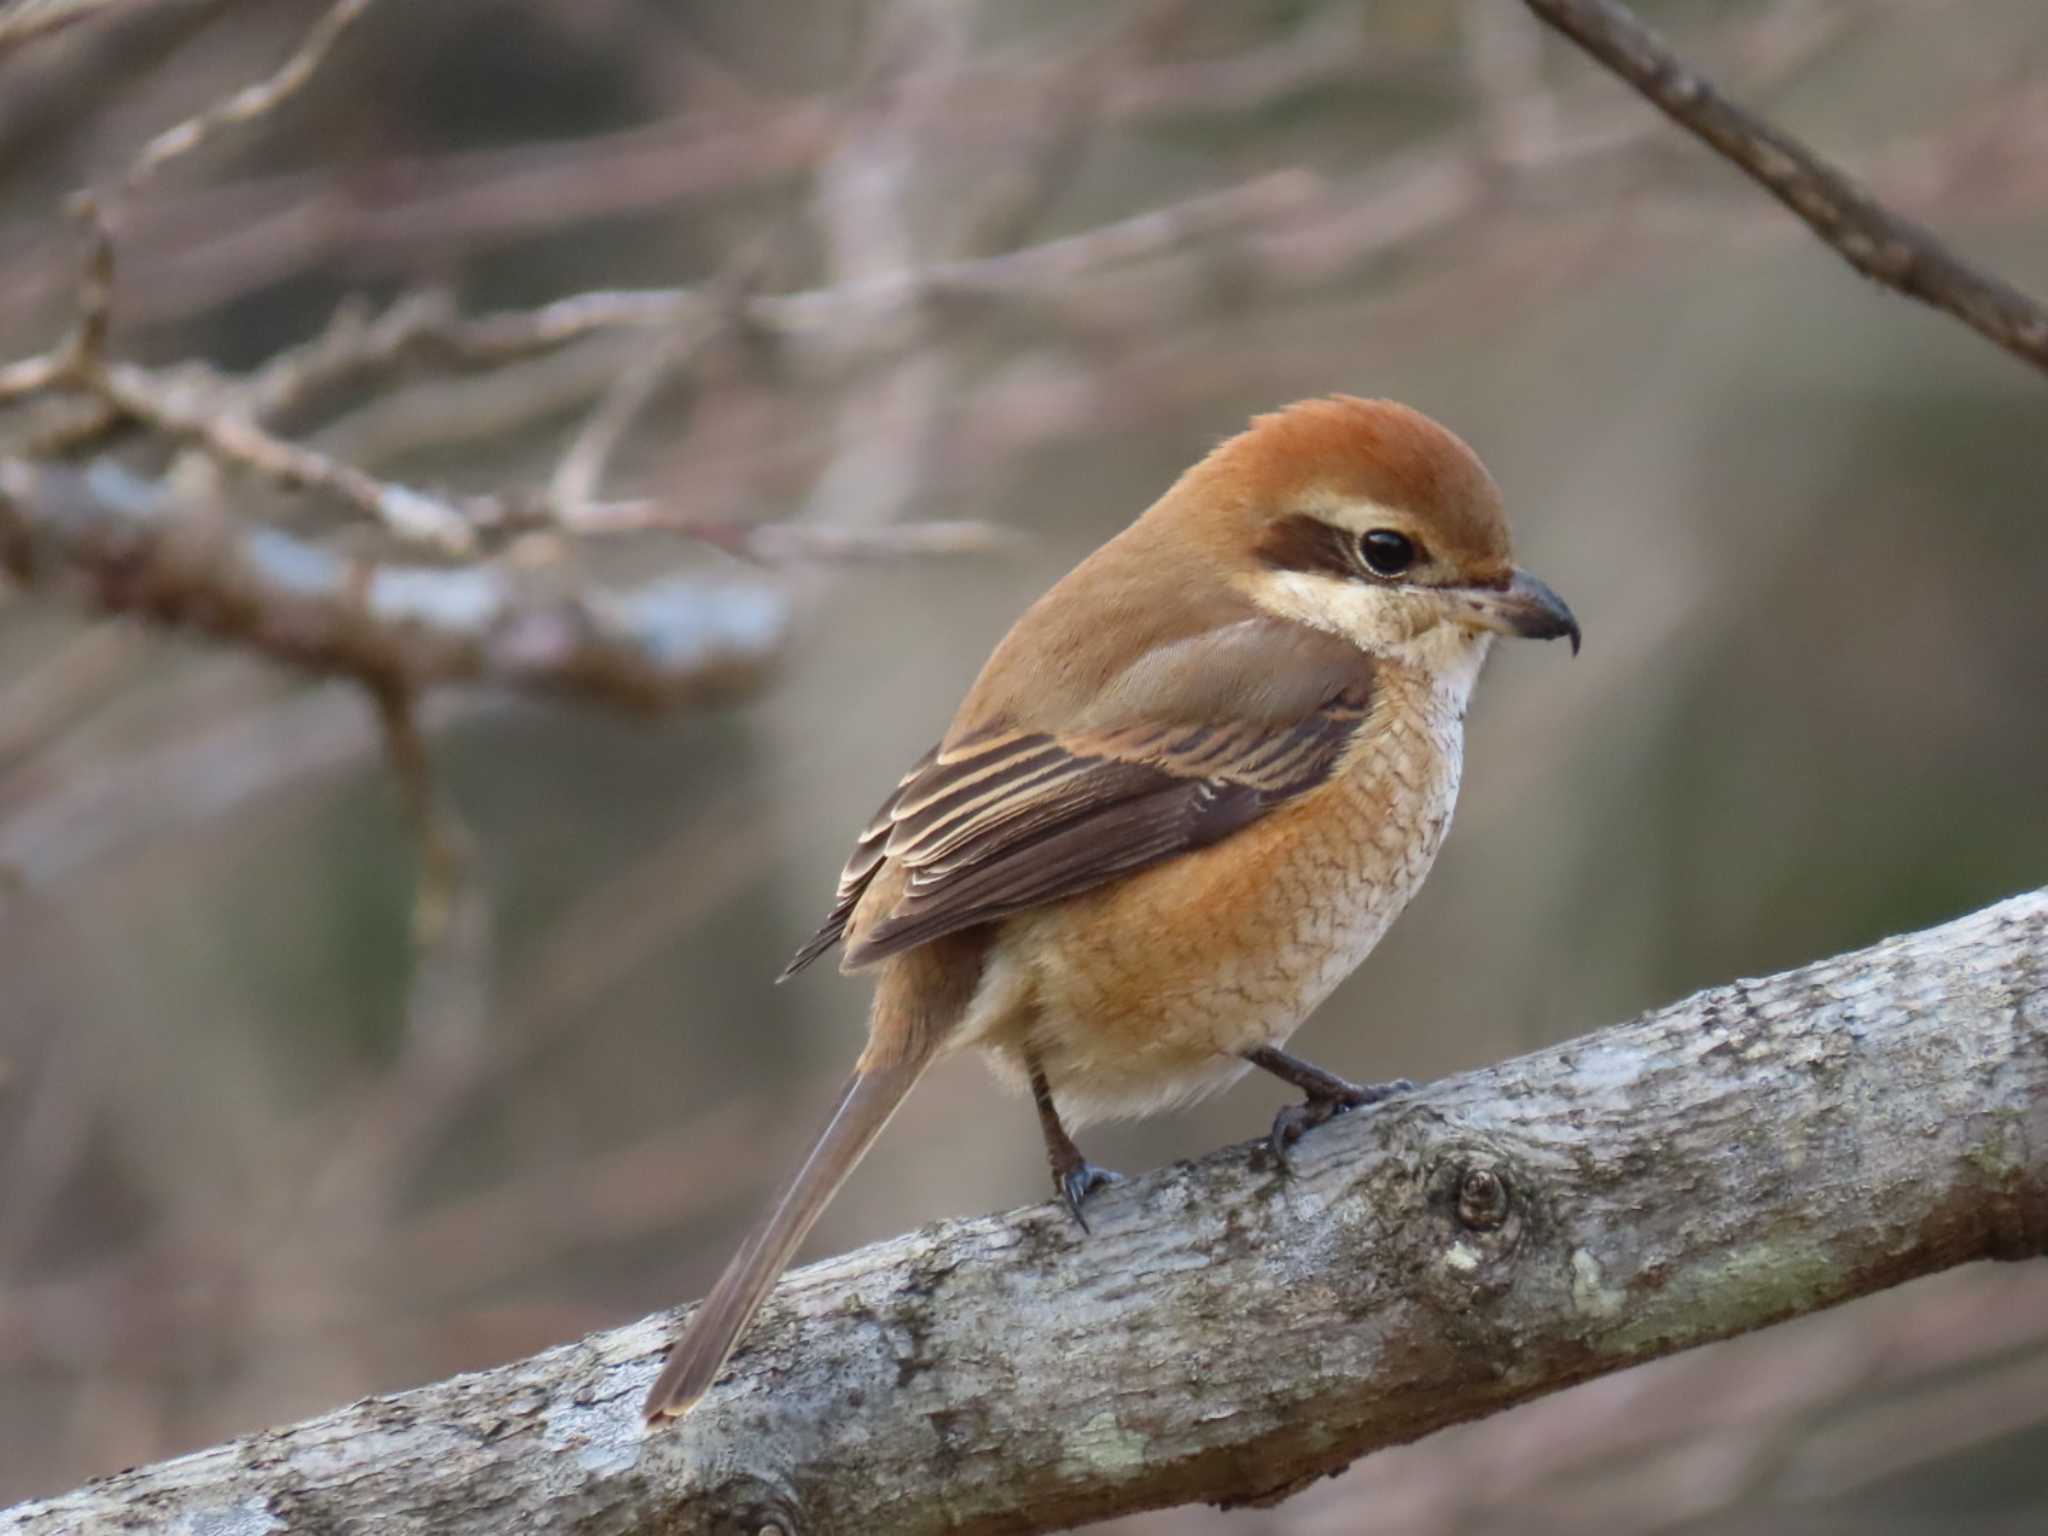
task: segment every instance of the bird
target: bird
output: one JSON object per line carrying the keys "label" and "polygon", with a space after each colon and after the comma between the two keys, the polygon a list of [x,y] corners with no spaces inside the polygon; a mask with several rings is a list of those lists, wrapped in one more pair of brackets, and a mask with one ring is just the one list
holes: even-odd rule
{"label": "bird", "polygon": [[1461,780],[1466,704],[1495,637],[1581,640],[1575,615],[1551,588],[1515,564],[1501,492],[1471,447],[1427,415],[1395,402],[1334,394],[1254,417],[1033,604],[995,648],[937,745],[911,767],[857,838],[828,917],[783,977],[842,944],[841,970],[875,974],[866,1044],[812,1148],[687,1324],[643,1405],[649,1423],[686,1414],[702,1399],[810,1227],[935,1058],[972,1047],[1035,1106],[1057,1195],[1085,1230],[1088,1198],[1118,1177],[1087,1160],[1070,1132],[1093,1121],[1150,1114],[1216,1092],[1256,1067],[1304,1094],[1276,1115],[1269,1140],[1284,1168],[1290,1144],[1331,1117],[1413,1085],[1355,1085],[1281,1049],[1298,1026],[1368,955],[1423,882],[1447,833]]}

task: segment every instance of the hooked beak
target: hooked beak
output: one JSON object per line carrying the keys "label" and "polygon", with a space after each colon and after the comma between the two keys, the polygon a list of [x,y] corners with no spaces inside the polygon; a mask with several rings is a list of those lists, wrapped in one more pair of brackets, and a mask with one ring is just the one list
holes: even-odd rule
{"label": "hooked beak", "polygon": [[1473,621],[1484,628],[1515,637],[1539,639],[1569,638],[1574,656],[1579,650],[1581,638],[1580,626],[1568,606],[1547,584],[1518,568],[1503,588],[1464,588],[1460,594],[1473,611]]}

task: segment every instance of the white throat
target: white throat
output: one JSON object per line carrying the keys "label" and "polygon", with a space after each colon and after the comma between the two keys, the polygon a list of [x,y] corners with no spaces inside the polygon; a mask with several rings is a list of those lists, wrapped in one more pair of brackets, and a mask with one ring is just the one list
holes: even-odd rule
{"label": "white throat", "polygon": [[1387,647],[1388,652],[1407,662],[1429,678],[1437,695],[1462,716],[1495,637],[1485,631],[1474,631],[1452,623],[1441,623],[1411,640]]}

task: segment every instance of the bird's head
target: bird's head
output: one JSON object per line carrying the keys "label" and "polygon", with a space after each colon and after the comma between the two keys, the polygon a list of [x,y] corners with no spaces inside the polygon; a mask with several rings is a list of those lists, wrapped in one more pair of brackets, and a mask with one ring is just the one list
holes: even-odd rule
{"label": "bird's head", "polygon": [[1187,477],[1174,500],[1239,592],[1275,615],[1341,634],[1374,655],[1408,659],[1442,673],[1474,672],[1493,634],[1580,642],[1578,621],[1554,590],[1516,565],[1499,490],[1479,459],[1461,439],[1419,412],[1393,402],[1339,396],[1299,403],[1255,419],[1248,430],[1222,444]]}

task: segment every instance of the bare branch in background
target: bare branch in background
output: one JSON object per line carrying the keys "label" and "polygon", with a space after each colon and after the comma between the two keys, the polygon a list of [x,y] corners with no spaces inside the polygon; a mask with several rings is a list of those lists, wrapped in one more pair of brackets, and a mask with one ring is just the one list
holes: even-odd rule
{"label": "bare branch in background", "polygon": [[546,491],[546,504],[556,519],[572,527],[588,517],[611,459],[638,418],[699,339],[679,328],[654,337],[638,357],[618,374],[559,461]]}
{"label": "bare branch in background", "polygon": [[[38,774],[46,787],[12,794],[0,832],[0,879],[17,880],[31,890],[58,887],[104,860],[129,852],[166,828],[204,829],[286,786],[310,784],[376,755],[379,734],[365,723],[359,684],[352,682],[299,690],[281,703],[263,699],[228,717],[133,754],[64,754],[61,775]],[[518,707],[517,695],[441,693],[422,711],[429,734],[457,722],[506,713]]]}
{"label": "bare branch in background", "polygon": [[401,1207],[407,1180],[455,1107],[469,1095],[491,1061],[491,983],[495,924],[491,896],[474,840],[435,773],[420,722],[417,695],[403,684],[381,679],[370,685],[387,756],[398,782],[420,859],[412,918],[412,973],[407,990],[404,1034],[393,1068],[363,1094],[353,1096],[323,1144],[325,1153],[294,1215],[338,1232],[385,1229]]}
{"label": "bare branch in background", "polygon": [[[346,309],[316,342],[274,359],[240,388],[203,367],[161,372],[104,358],[114,281],[113,215],[104,198],[81,193],[78,206],[92,233],[81,281],[78,320],[70,339],[50,354],[0,368],[0,406],[68,390],[84,392],[105,407],[99,414],[78,415],[37,447],[75,453],[124,422],[137,423],[287,488],[318,491],[382,524],[392,534],[451,556],[475,554],[479,529],[512,530],[551,522],[567,530],[692,529],[688,517],[641,508],[623,511],[592,499],[604,465],[674,359],[743,309],[737,280],[645,303],[646,296],[620,296],[632,323],[660,320],[653,351],[618,378],[561,463],[546,493],[473,496],[461,503],[369,474],[355,465],[272,432],[261,422],[380,364],[390,366],[424,344],[469,360],[561,345],[602,323],[619,324],[621,305],[592,294],[508,321],[459,325],[438,300],[420,298],[400,304],[373,323]],[[257,121],[305,84],[370,0],[338,0],[277,72],[152,138],[119,184],[123,195],[143,185],[159,167],[200,146],[217,128]],[[720,535],[711,536],[750,556],[777,547],[775,539]],[[845,547],[883,553],[890,545],[853,534]],[[923,546],[934,551],[953,547],[949,529]],[[214,623],[215,634],[250,633]],[[16,499],[31,497],[16,474]]]}
{"label": "bare branch in background", "polygon": [[[99,192],[82,192],[73,205],[88,231],[88,246],[81,271],[77,322],[70,339],[48,358],[26,360],[0,375],[0,403],[20,400],[32,392],[67,387],[87,391],[123,417],[203,446],[221,460],[263,474],[283,485],[321,490],[380,520],[399,536],[426,541],[449,553],[465,553],[474,546],[474,531],[460,513],[431,495],[376,480],[347,465],[280,438],[208,401],[198,405],[145,369],[108,363],[105,355],[115,290],[115,210]],[[337,0],[278,71],[153,137],[122,176],[116,196],[125,198],[144,185],[163,165],[199,147],[219,128],[244,125],[264,117],[309,81],[342,33],[367,9],[372,0]]]}
{"label": "bare branch in background", "polygon": [[410,686],[389,677],[380,677],[370,685],[388,757],[398,780],[419,849],[421,863],[413,917],[414,943],[423,949],[435,945],[445,933],[473,858],[472,839],[436,782],[417,716],[417,701]]}
{"label": "bare branch in background", "polygon": [[134,7],[147,0],[12,0],[0,8],[0,57],[18,47],[120,7]]}
{"label": "bare branch in background", "polygon": [[308,32],[303,42],[270,77],[238,90],[202,112],[157,134],[146,144],[123,179],[122,191],[133,191],[173,159],[201,147],[211,135],[222,128],[247,125],[270,113],[308,83],[344,32],[368,9],[373,0],[336,0]]}
{"label": "bare branch in background", "polygon": [[[843,113],[832,102],[743,101],[721,114],[695,111],[667,121],[562,142],[453,153],[407,164],[388,194],[366,205],[349,183],[299,174],[194,191],[176,203],[137,211],[137,259],[146,264],[133,309],[145,316],[214,305],[345,250],[353,258],[396,262],[408,252],[455,238],[484,244],[815,171],[843,135]],[[1416,54],[1375,47],[1368,31],[1338,8],[1312,12],[1293,34],[1240,56],[1108,70],[1099,111],[1111,122],[1261,110],[1314,85],[1353,81],[1363,85],[1412,76],[1422,61]],[[1067,99],[1092,100],[1094,85],[1081,85],[1107,61],[1139,59],[1177,7],[1163,3],[1103,45],[1048,59],[969,61],[941,80],[880,83],[878,95],[921,88],[947,128],[1005,148],[1033,125],[1057,138],[1047,107]],[[1002,177],[993,202],[1006,201],[1009,186],[1029,186],[1041,157],[1028,153]]]}
{"label": "bare branch in background", "polygon": [[2017,1259],[2048,1252],[2048,892],[2034,892],[1944,926],[1780,975],[1716,988],[1623,1025],[1339,1119],[1302,1146],[1292,1178],[1242,1146],[1123,1185],[1106,1197],[1092,1239],[1079,1239],[1056,1206],[944,1223],[789,1276],[726,1375],[689,1419],[647,1432],[634,1411],[673,1327],[660,1316],[507,1366],[348,1408],[0,1514],[4,1536],[38,1536],[146,1519],[205,1527],[248,1509],[334,1531],[445,1535],[570,1524],[594,1532],[1040,1532],[1166,1503],[1273,1503],[1378,1448],[1590,1378],[1982,1258]]}
{"label": "bare branch in background", "polygon": [[[264,117],[310,81],[338,38],[373,0],[336,0],[309,32],[300,47],[267,79],[238,90],[205,110],[154,136],[129,165],[114,196],[124,199],[143,186],[163,165],[201,146],[218,129],[246,124]],[[101,370],[114,297],[116,210],[102,193],[86,190],[75,197],[72,210],[87,229],[88,247],[81,271],[77,326],[65,350],[67,368],[83,382],[90,382]]]}
{"label": "bare branch in background", "polygon": [[[888,328],[920,307],[1010,298],[1058,308],[1063,286],[1083,277],[1140,263],[1218,238],[1254,239],[1318,209],[1327,190],[1318,177],[1284,170],[1098,225],[1080,233],[982,256],[868,272],[820,288],[744,295],[736,304],[747,324],[792,340],[816,339],[844,346],[844,333]],[[665,333],[712,317],[721,305],[715,284],[707,288],[596,291],[568,296],[531,309],[464,317],[441,295],[414,295],[369,320],[357,309],[344,310],[327,332],[305,346],[281,353],[248,381],[248,403],[264,419],[301,406],[308,397],[420,360],[474,367],[500,366],[544,354],[599,335]]]}
{"label": "bare branch in background", "polygon": [[[1238,282],[1281,289],[1326,281],[1367,259],[1430,240],[1489,206],[1500,171],[1495,141],[1484,136],[1467,157],[1421,156],[1343,195],[1301,172],[1282,172],[1056,240],[970,259],[893,269],[821,289],[749,296],[741,305],[747,324],[794,341],[842,349],[870,336],[899,341],[902,323],[999,302],[1050,315],[1082,330],[1165,323],[1189,303],[1207,301],[1202,285],[1152,284],[1139,305],[1113,283],[1118,271],[1181,250],[1216,245],[1207,255]],[[217,455],[282,484],[315,487],[399,534],[447,550],[467,550],[477,529],[512,528],[553,520],[586,532],[545,493],[449,498],[372,477],[341,459],[280,437],[261,423],[413,358],[481,368],[541,355],[591,337],[626,332],[663,333],[706,323],[718,308],[715,283],[708,288],[582,294],[527,311],[463,319],[441,298],[416,295],[372,320],[348,307],[316,341],[280,355],[241,385],[196,392],[190,382],[126,365],[109,371],[99,389],[116,414],[74,422],[61,440],[73,452],[125,417],[201,442]],[[1511,167],[1516,176],[1563,168],[1642,136],[1633,131],[1519,146]],[[0,370],[0,403],[63,384],[60,360],[40,357]],[[398,394],[378,409],[417,432],[427,419]],[[1791,51],[1770,68],[1796,67],[1804,52],[1766,37],[1759,45]],[[1068,141],[1054,134],[1040,159],[1057,164]],[[586,470],[589,454],[572,449],[560,469]],[[1109,279],[1113,285],[1100,297],[1078,279]],[[671,515],[665,525],[687,530],[689,518]]]}
{"label": "bare branch in background", "polygon": [[194,628],[299,666],[414,690],[449,683],[474,683],[562,693],[648,709],[727,695],[750,686],[779,655],[789,619],[787,596],[767,584],[678,576],[631,591],[550,591],[548,580],[501,566],[413,567],[360,562],[271,528],[245,524],[165,483],[141,480],[105,460],[83,471],[0,459],[0,542],[17,570],[33,581],[46,571],[77,573],[99,606]]}
{"label": "bare branch in background", "polygon": [[205,449],[224,464],[249,470],[283,487],[321,492],[383,525],[391,534],[449,555],[469,554],[476,548],[476,530],[469,516],[442,498],[399,483],[380,480],[347,463],[274,434],[214,402],[193,401],[178,383],[131,365],[114,365],[91,372],[83,382],[124,417]]}
{"label": "bare branch in background", "polygon": [[1727,99],[1716,87],[1677,57],[1658,35],[1615,0],[1525,0],[1531,10],[1644,95],[1661,110],[1771,192],[1856,270],[1879,283],[1955,316],[1999,346],[2048,371],[2048,312],[2034,298],[1955,255],[1932,231],[1882,205],[1851,178],[1796,139]]}

